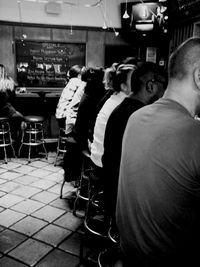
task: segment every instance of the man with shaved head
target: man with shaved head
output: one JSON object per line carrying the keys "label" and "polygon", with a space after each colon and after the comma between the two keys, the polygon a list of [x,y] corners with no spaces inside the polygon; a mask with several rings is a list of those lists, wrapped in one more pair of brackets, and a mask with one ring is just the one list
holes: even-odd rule
{"label": "man with shaved head", "polygon": [[128,122],[123,139],[117,200],[116,219],[119,232],[121,249],[128,266],[151,267],[171,267],[196,266],[200,265],[199,253],[200,243],[200,122],[194,118],[200,111],[200,38],[193,37],[187,40],[176,49],[169,59],[168,72],[168,86],[163,97],[154,103],[142,108],[131,115]]}

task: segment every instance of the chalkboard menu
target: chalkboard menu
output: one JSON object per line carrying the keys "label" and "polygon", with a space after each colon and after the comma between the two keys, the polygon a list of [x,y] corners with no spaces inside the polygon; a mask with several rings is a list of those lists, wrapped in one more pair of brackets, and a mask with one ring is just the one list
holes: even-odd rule
{"label": "chalkboard menu", "polygon": [[23,87],[53,87],[51,88],[59,87],[63,88],[66,84],[66,80],[67,72],[71,66],[78,64],[84,66],[85,64],[85,44],[46,42],[23,41],[19,40],[21,41],[16,41],[16,56],[17,78],[18,86]]}

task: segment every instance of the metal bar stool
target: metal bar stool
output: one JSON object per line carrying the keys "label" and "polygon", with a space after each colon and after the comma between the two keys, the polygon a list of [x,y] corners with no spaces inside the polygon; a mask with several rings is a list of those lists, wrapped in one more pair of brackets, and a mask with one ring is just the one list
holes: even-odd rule
{"label": "metal bar stool", "polygon": [[98,244],[98,251],[105,247],[105,245],[108,241],[109,237],[108,236],[108,232],[110,225],[110,218],[107,217],[104,206],[104,198],[101,183],[101,177],[94,177],[93,169],[92,171],[91,169],[89,176],[89,183],[90,181],[89,190],[89,199],[87,203],[87,206],[85,214],[84,223],[84,227],[86,231],[82,241],[81,240],[80,249],[80,261],[83,262],[87,262],[89,259],[89,255],[83,255],[84,253],[84,239],[85,241],[89,238],[94,238]]}
{"label": "metal bar stool", "polygon": [[[66,152],[70,154],[70,152],[74,150],[77,145],[77,144],[76,140],[72,137],[69,136],[69,138],[67,135],[66,140],[66,148],[67,146]],[[63,194],[63,188],[66,181],[65,175],[64,173],[63,180],[63,181],[61,185],[60,192],[60,197],[62,200]],[[75,160],[74,156],[74,152],[72,157],[72,155],[70,155],[70,159],[71,159]],[[66,153],[65,157],[67,155]],[[76,158],[76,155],[75,156]]]}
{"label": "metal bar stool", "polygon": [[44,151],[46,156],[46,160],[48,157],[48,155],[45,146],[44,136],[43,127],[44,117],[40,116],[31,115],[27,116],[24,116],[24,120],[26,124],[26,128],[23,130],[21,144],[19,149],[18,154],[20,157],[20,153],[23,146],[28,146],[28,160],[29,164],[31,161],[30,156],[31,158],[31,149],[32,147],[36,147],[36,148],[41,145],[42,145]]}
{"label": "metal bar stool", "polygon": [[4,159],[6,164],[8,163],[7,156],[6,146],[7,147],[11,146],[13,153],[14,158],[15,156],[15,152],[14,148],[12,144],[12,139],[10,129],[9,119],[6,117],[0,117],[0,148],[3,148],[4,152]]}
{"label": "metal bar stool", "polygon": [[107,242],[107,246],[99,253],[98,258],[98,266],[101,267],[123,267],[122,254],[121,255],[120,243],[120,239],[117,227],[115,221],[114,217],[110,222],[110,227],[108,231],[108,237],[110,242]]}
{"label": "metal bar stool", "polygon": [[78,188],[76,192],[76,198],[74,202],[73,211],[74,216],[80,217],[84,217],[84,215],[81,215],[77,213],[78,205],[81,200],[85,201],[86,204],[89,199],[89,176],[91,169],[91,165],[90,154],[89,150],[83,150],[82,153],[82,167],[80,177],[79,184]]}
{"label": "metal bar stool", "polygon": [[57,151],[55,159],[54,166],[56,166],[57,160],[60,153],[65,154],[67,150],[66,146],[67,136],[64,128],[60,128],[59,130],[59,134],[57,147]]}

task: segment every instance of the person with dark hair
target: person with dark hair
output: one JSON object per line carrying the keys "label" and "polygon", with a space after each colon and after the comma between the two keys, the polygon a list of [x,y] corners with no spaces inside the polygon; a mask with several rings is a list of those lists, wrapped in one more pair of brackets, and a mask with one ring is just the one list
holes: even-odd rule
{"label": "person with dark hair", "polygon": [[102,98],[96,106],[96,108],[94,112],[93,120],[93,124],[91,127],[91,136],[90,140],[92,143],[93,139],[93,133],[96,119],[99,112],[105,103],[115,91],[113,87],[113,80],[115,76],[118,63],[113,63],[112,65],[104,70],[104,74],[103,81],[105,92],[104,96]]}
{"label": "person with dark hair", "polygon": [[131,76],[132,72],[137,68],[133,65],[129,65],[123,64],[117,68],[115,76],[113,80],[113,87],[115,91],[105,103],[102,108],[98,114],[95,124],[93,137],[93,141],[91,145],[91,158],[93,165],[94,163],[94,168],[96,168],[97,172],[101,173],[102,165],[102,157],[104,148],[103,146],[105,130],[107,121],[110,115],[116,106],[117,106],[123,101],[126,96],[130,94],[131,90],[131,84],[130,86]]}
{"label": "person with dark hair", "polygon": [[162,96],[166,87],[167,75],[165,70],[161,67],[151,62],[144,63],[133,72],[131,78],[131,87],[132,93],[127,97],[123,100],[121,104],[117,106],[111,114],[107,122],[104,140],[104,153],[102,157],[103,173],[104,192],[106,207],[106,211],[108,215],[114,218],[115,214],[118,181],[120,161],[121,157],[121,150],[123,134],[125,130],[126,125],[129,118],[132,113],[146,105],[151,103]]}
{"label": "person with dark hair", "polygon": [[18,149],[19,144],[21,136],[21,125],[22,127],[23,116],[20,112],[16,110],[14,106],[15,94],[15,83],[13,79],[7,74],[7,71],[4,65],[0,63],[0,116],[3,117],[8,117],[10,124],[12,137],[15,142],[15,148]]}
{"label": "person with dark hair", "polygon": [[104,71],[102,68],[89,68],[88,69],[85,75],[86,87],[78,109],[78,112],[74,128],[73,130],[75,135],[75,138],[80,145],[82,150],[87,149],[88,149],[88,139],[92,141],[93,133],[93,129],[95,122],[96,117],[95,114],[96,108],[99,102],[105,94],[105,88],[103,83]]}
{"label": "person with dark hair", "polygon": [[93,125],[94,115],[94,111],[97,104],[104,94],[105,92],[103,82],[103,78],[104,72],[102,68],[94,68],[90,67],[85,70],[83,76],[82,74],[82,79],[86,84],[83,95],[80,102],[77,113],[77,117],[72,131],[70,135],[71,140],[74,140],[73,145],[69,146],[67,152],[65,153],[63,166],[64,170],[64,174],[65,180],[69,182],[71,181],[75,181],[79,178],[81,167],[82,160],[81,153],[84,150],[88,150],[88,140],[90,137],[90,133],[91,125]]}
{"label": "person with dark hair", "polygon": [[169,58],[168,71],[168,85],[163,97],[154,103],[146,106],[133,113],[129,118],[123,138],[116,211],[116,221],[120,236],[120,245],[127,266],[154,267],[197,266],[199,261],[200,217],[200,166],[199,162],[200,154],[200,123],[194,116],[200,112],[200,38],[194,37],[187,40],[178,47]]}
{"label": "person with dark hair", "polygon": [[66,86],[63,90],[60,97],[57,105],[55,117],[56,117],[58,124],[60,128],[65,128],[65,125],[67,113],[70,102],[71,102],[74,95],[77,90],[82,83],[81,79],[81,75],[82,67],[78,65],[75,65],[71,67],[69,71],[69,81]]}

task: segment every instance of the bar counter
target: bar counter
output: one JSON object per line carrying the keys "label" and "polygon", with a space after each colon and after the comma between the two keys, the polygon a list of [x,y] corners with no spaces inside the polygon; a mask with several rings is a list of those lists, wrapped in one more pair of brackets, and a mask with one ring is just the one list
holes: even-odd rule
{"label": "bar counter", "polygon": [[37,115],[44,116],[45,118],[44,128],[45,138],[47,141],[52,142],[56,140],[58,136],[59,130],[57,122],[55,116],[56,107],[61,93],[63,89],[64,88],[34,88],[28,87],[30,88],[17,88],[16,91],[16,98],[15,105],[16,109],[22,113],[24,115]]}

